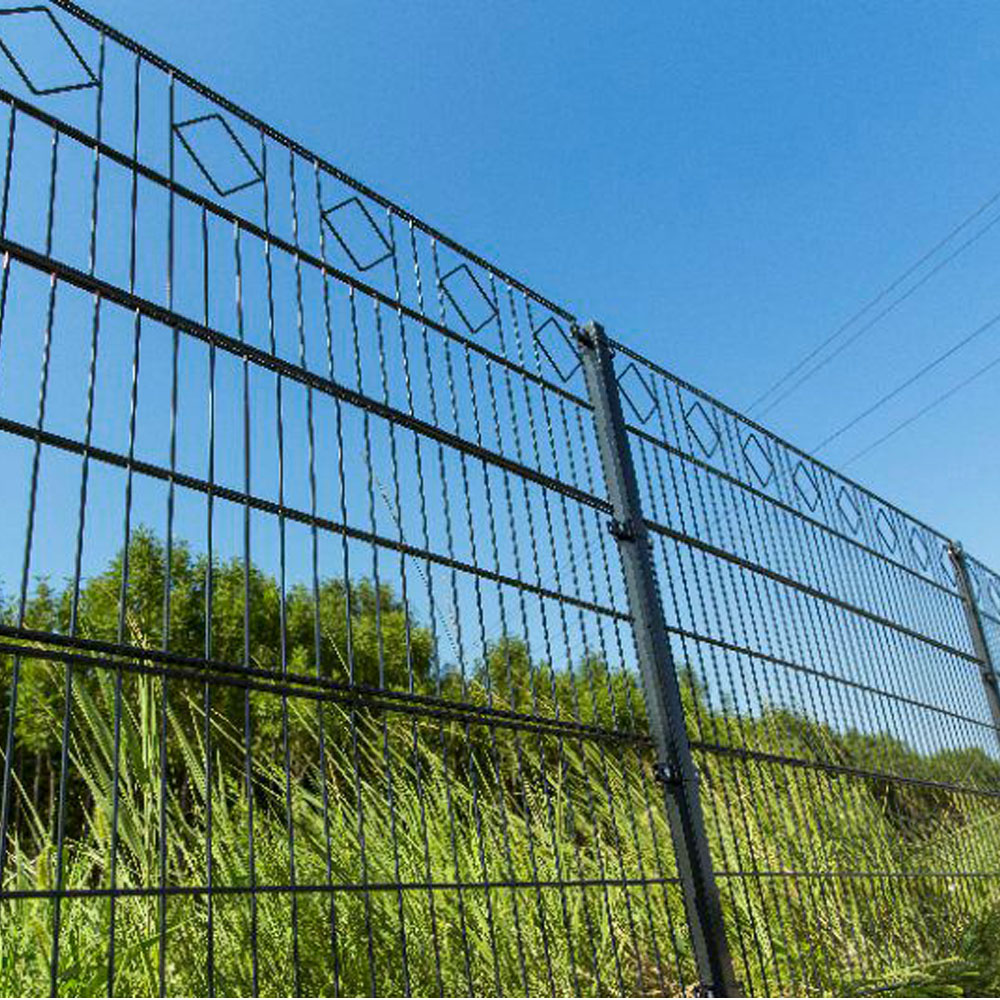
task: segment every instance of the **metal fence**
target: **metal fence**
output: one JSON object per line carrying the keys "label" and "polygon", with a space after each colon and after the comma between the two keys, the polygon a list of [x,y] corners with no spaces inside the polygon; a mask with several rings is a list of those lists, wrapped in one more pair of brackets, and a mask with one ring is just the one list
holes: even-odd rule
{"label": "metal fence", "polygon": [[48,5],[0,10],[3,183],[0,207],[0,455],[5,472],[0,530],[0,645],[5,701],[0,822],[0,991],[10,994],[765,994],[890,992],[969,972],[969,950],[996,925],[1000,706],[991,656],[1000,656],[1000,580],[942,536],[565,311],[67,1]]}

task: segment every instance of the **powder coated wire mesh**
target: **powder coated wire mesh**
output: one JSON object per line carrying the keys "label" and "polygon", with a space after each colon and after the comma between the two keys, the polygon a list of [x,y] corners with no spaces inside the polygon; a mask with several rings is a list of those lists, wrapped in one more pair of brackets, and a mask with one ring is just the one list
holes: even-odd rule
{"label": "powder coated wire mesh", "polygon": [[[675,657],[697,694],[688,717],[692,743],[705,783],[703,798],[735,956],[749,988],[758,993],[861,993],[922,983],[927,966],[961,951],[961,936],[997,903],[995,851],[1000,821],[996,719],[992,719],[951,562],[947,539],[711,398],[621,347],[623,389],[631,399],[632,447],[644,486]],[[994,576],[971,560],[984,626],[996,653],[996,620],[982,603],[1000,596]]]}
{"label": "powder coated wire mesh", "polygon": [[[4,457],[0,629],[4,693],[0,827],[0,989],[7,993],[686,994],[699,989],[699,971],[645,711],[618,541],[607,530],[610,508],[572,315],[76,7],[61,1],[0,11],[3,194],[0,206],[0,453]],[[870,991],[915,981],[995,899],[998,742],[944,538],[618,344],[617,375],[684,700],[736,976],[748,993]],[[1000,583],[970,558],[984,633],[1000,655]]]}

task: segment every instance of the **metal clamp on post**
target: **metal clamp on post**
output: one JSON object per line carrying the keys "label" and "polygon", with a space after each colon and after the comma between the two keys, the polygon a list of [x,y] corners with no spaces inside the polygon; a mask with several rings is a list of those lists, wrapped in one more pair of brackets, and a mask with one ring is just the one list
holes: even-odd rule
{"label": "metal clamp on post", "polygon": [[574,340],[584,348],[592,350],[595,346],[595,342],[587,327],[582,327],[574,323],[571,327],[571,334]]}
{"label": "metal clamp on post", "polygon": [[574,325],[572,334],[578,344],[595,423],[595,429],[612,517],[608,530],[621,543],[619,550],[649,725],[657,757],[654,772],[663,789],[663,802],[669,825],[701,989],[704,996],[735,996],[740,994],[734,976],[688,735],[680,686],[658,588],[650,538],[643,512],[611,346],[601,326],[592,322],[582,329]]}
{"label": "metal clamp on post", "polygon": [[655,780],[661,784],[667,786],[678,786],[682,784],[684,779],[679,769],[669,762],[659,761],[653,766],[653,775]]}
{"label": "metal clamp on post", "polygon": [[631,524],[613,518],[607,523],[607,528],[610,535],[619,541],[632,542],[636,540],[636,532]]}

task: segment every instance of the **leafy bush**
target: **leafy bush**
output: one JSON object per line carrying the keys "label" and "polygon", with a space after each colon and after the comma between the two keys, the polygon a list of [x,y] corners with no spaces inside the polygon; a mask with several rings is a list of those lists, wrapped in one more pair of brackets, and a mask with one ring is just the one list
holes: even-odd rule
{"label": "leafy bush", "polygon": [[[207,562],[182,544],[172,547],[170,650],[184,657],[203,657],[210,609],[212,661],[233,664],[232,684],[205,683],[196,670],[163,680],[146,660],[133,670],[112,657],[70,670],[56,656],[21,656],[15,737],[14,798],[0,909],[0,991],[8,995],[47,993],[58,941],[57,990],[84,996],[106,991],[110,968],[115,993],[157,994],[161,961],[168,991],[194,996],[209,993],[306,993],[675,993],[689,990],[695,976],[659,787],[652,781],[640,693],[633,677],[592,655],[563,665],[538,662],[522,638],[494,642],[466,673],[437,661],[430,627],[413,620],[389,586],[330,580],[289,589],[283,607],[278,582],[239,561],[212,566],[212,608],[206,602]],[[741,718],[711,707],[705,691],[689,678],[683,692],[693,734],[716,747],[698,751],[706,816],[740,975],[775,993],[866,992],[899,983],[900,995],[997,992],[1000,903],[992,879],[964,880],[955,872],[993,869],[1000,819],[991,797],[958,794],[947,783],[1000,789],[1000,766],[978,749],[922,754],[885,734],[835,731],[828,725],[770,705]],[[124,553],[81,590],[75,625],[78,637],[161,648],[166,557],[162,542],[140,529],[129,547],[125,610],[121,605]],[[74,595],[41,581],[26,608],[27,628],[68,633]],[[623,738],[579,739],[541,723],[521,729],[486,723],[473,710],[487,706],[543,719],[577,719]],[[755,763],[723,752],[732,746],[861,769],[861,776]],[[318,674],[330,696],[317,698],[293,677]],[[16,666],[9,655],[0,664],[8,689]],[[62,738],[67,692],[71,711],[68,744]],[[903,783],[879,777],[883,772],[922,780]],[[407,711],[416,698],[427,711]]]}

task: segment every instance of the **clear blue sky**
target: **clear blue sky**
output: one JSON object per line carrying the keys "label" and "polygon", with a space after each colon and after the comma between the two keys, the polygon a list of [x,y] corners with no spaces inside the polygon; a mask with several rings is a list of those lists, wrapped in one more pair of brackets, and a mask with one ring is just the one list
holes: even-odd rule
{"label": "clear blue sky", "polygon": [[[612,333],[694,383],[741,408],[1000,186],[999,75],[1000,5],[983,3],[738,3],[450,2],[177,0],[169,6],[91,0],[88,8],[574,311],[601,319]],[[1000,308],[1000,225],[765,419],[775,429],[806,449]],[[1000,369],[846,471],[954,537],[994,566],[1000,565],[996,431]],[[1000,325],[822,455],[837,466],[900,420],[1000,353]]]}

